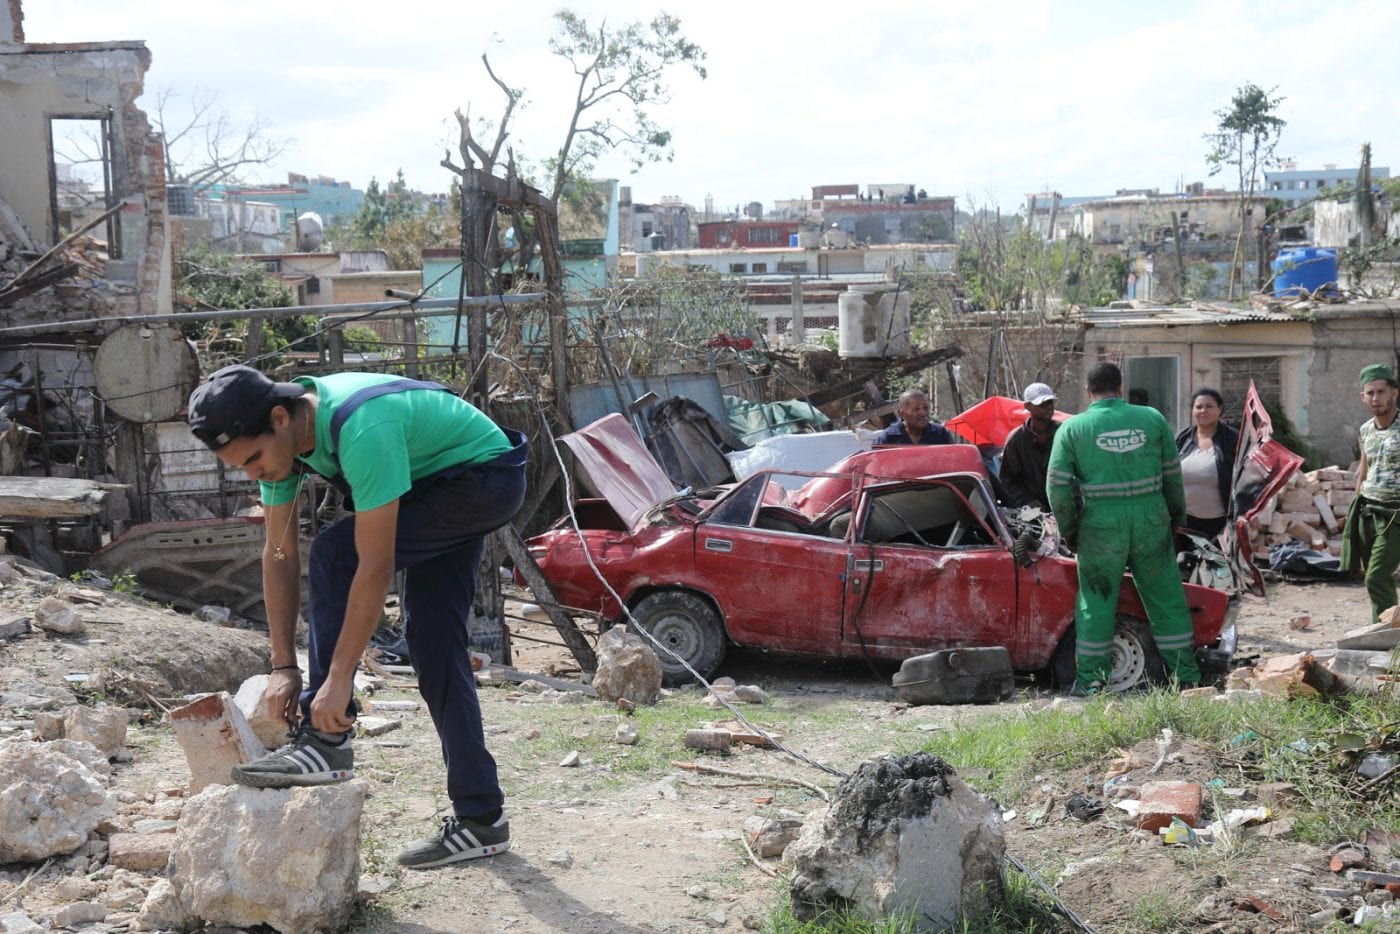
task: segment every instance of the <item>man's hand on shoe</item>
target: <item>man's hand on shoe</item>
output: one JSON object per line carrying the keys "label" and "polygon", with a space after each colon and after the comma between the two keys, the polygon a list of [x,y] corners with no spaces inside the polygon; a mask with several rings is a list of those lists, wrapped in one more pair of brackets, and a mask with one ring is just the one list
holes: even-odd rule
{"label": "man's hand on shoe", "polygon": [[353,728],[354,720],[347,711],[351,700],[353,685],[352,679],[339,679],[330,675],[317,692],[310,706],[311,724],[314,728],[323,732],[336,734],[346,732]]}
{"label": "man's hand on shoe", "polygon": [[274,715],[279,715],[291,729],[295,725],[299,716],[298,707],[302,684],[301,671],[295,668],[288,668],[270,672],[265,693],[265,705],[268,712]]}

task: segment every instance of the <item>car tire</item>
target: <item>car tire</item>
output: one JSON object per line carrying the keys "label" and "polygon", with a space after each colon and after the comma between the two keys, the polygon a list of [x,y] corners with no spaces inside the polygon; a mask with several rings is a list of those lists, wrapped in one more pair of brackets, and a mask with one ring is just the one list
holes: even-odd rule
{"label": "car tire", "polygon": [[[723,659],[726,648],[726,635],[722,621],[715,607],[705,598],[690,592],[670,590],[653,593],[640,601],[632,611],[632,615],[640,626],[650,633],[664,646],[679,656],[702,677],[708,679],[715,673]],[[662,672],[663,684],[669,687],[688,683],[695,678],[675,657],[663,650],[657,650]]]}
{"label": "car tire", "polygon": [[[1117,620],[1113,646],[1113,667],[1107,692],[1115,693],[1167,683],[1165,662],[1157,648],[1148,623],[1138,618],[1120,615]],[[1062,638],[1052,658],[1051,667],[1055,682],[1059,688],[1067,690],[1076,678],[1075,629],[1072,624]]]}

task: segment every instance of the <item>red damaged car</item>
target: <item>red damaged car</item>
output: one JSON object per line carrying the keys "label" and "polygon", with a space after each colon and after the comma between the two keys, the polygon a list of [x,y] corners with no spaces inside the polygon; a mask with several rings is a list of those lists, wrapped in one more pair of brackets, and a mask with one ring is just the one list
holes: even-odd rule
{"label": "red damaged car", "polygon": [[[624,604],[638,622],[707,679],[717,671],[730,643],[788,653],[896,661],[950,647],[1005,646],[1017,671],[1049,671],[1062,686],[1073,680],[1076,564],[1072,557],[1039,553],[1014,514],[997,507],[979,451],[971,445],[888,447],[851,455],[820,475],[764,470],[716,494],[678,494],[625,419],[612,414],[563,439],[603,498],[578,501],[578,531],[568,515],[527,544],[562,602],[622,622]],[[1130,574],[1121,591],[1110,689],[1121,690],[1166,677]],[[1239,596],[1225,589],[1185,584],[1202,672],[1223,673],[1233,654]],[[1268,440],[1266,417],[1261,438],[1239,457],[1237,490],[1248,489],[1251,506],[1282,486],[1299,459]],[[1234,582],[1262,594],[1262,583],[1249,560],[1236,557]],[[661,662],[668,685],[691,679],[684,667],[663,652]]]}

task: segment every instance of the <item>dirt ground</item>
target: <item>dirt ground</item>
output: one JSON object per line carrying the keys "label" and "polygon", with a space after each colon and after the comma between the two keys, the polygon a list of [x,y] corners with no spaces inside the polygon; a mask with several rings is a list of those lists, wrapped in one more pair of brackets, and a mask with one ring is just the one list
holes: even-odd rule
{"label": "dirt ground", "polygon": [[[513,850],[499,857],[426,872],[399,871],[393,857],[407,842],[432,833],[443,810],[442,767],[426,711],[388,712],[403,728],[357,743],[357,773],[370,790],[361,844],[363,902],[351,930],[358,932],[678,932],[759,928],[781,895],[781,882],[750,861],[739,838],[749,817],[801,817],[823,804],[801,781],[834,789],[837,778],[776,752],[744,746],[727,756],[700,756],[680,744],[684,730],[728,715],[702,707],[700,692],[682,689],[632,718],[642,737],[635,747],[613,743],[614,730],[627,717],[610,704],[505,685],[480,690],[489,745],[499,764],[513,833]],[[26,735],[33,725],[7,692],[37,683],[122,700],[147,711],[128,734],[129,761],[118,763],[112,781],[128,823],[170,807],[162,792],[179,787],[188,773],[172,732],[151,709],[189,691],[232,687],[265,665],[263,636],[202,622],[128,597],[86,589],[75,603],[74,584],[33,575],[0,588],[0,621],[28,614],[46,592],[70,601],[89,623],[85,634],[63,637],[34,633],[0,642],[0,739]],[[1101,931],[1143,930],[1124,912],[1146,892],[1190,888],[1219,931],[1294,930],[1312,909],[1305,886],[1326,882],[1325,854],[1284,840],[1269,839],[1243,863],[1190,865],[1172,858],[1158,842],[1128,834],[1124,821],[1052,822],[1036,827],[1015,818],[1007,823],[1009,851],[1034,864],[1053,852],[1059,893],[1080,916]],[[971,717],[1017,716],[1053,700],[1028,684],[1008,703],[989,707],[904,707],[864,664],[797,660],[753,652],[733,652],[721,673],[764,689],[770,701],[744,710],[753,720],[782,732],[793,749],[843,772],[875,754],[914,752],[934,733]],[[1247,605],[1241,615],[1241,655],[1267,656],[1332,647],[1338,635],[1369,622],[1365,591],[1353,584],[1274,584],[1270,603]],[[75,897],[75,878],[92,890],[133,882],[85,859],[59,860],[30,879],[34,866],[0,866],[0,914],[19,909],[40,922]],[[516,667],[568,677],[572,661],[562,647],[515,641]],[[1281,924],[1230,907],[1234,896],[1256,892],[1291,918]],[[411,700],[417,696],[408,677],[393,677],[367,700]],[[674,761],[697,761],[752,777],[707,776],[674,765]],[[114,931],[131,921],[139,903],[115,904],[105,922]],[[548,627],[521,626],[520,633],[548,638]],[[1293,628],[1289,620],[1307,614],[1308,628]],[[580,754],[578,766],[561,764],[572,751]],[[1011,803],[1024,815],[1036,802]],[[1172,767],[1191,772],[1191,758]]]}

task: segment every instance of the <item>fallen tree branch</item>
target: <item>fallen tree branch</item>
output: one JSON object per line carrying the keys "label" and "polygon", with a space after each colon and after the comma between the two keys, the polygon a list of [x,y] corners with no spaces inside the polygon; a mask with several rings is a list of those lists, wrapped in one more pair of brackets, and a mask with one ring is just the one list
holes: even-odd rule
{"label": "fallen tree branch", "polygon": [[49,858],[39,867],[33,870],[24,880],[2,897],[0,897],[0,905],[4,905],[25,890],[33,879],[49,867],[52,863],[53,859]]}
{"label": "fallen tree branch", "polygon": [[757,868],[769,876],[775,878],[780,875],[777,871],[763,864],[749,843],[747,838],[747,834],[740,833],[740,840],[750,859]]}
{"label": "fallen tree branch", "polygon": [[801,779],[766,775],[725,769],[694,762],[684,762],[673,759],[672,766],[702,774],[707,774],[730,778],[752,780],[769,784],[778,784],[791,785],[805,788],[815,793],[825,801],[830,801],[828,792],[820,786]]}
{"label": "fallen tree branch", "polygon": [[1400,774],[1400,765],[1395,765],[1373,778],[1357,788],[1357,795],[1364,795],[1373,788]]}

